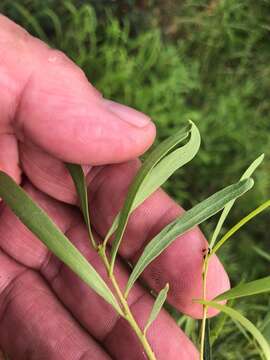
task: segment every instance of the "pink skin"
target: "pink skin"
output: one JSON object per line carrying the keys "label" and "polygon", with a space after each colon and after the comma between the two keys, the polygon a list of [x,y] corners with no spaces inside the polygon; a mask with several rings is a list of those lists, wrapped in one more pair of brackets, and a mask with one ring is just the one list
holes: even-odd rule
{"label": "pink skin", "polygon": [[[90,248],[80,214],[76,207],[77,200],[73,184],[64,166],[63,161],[83,163],[88,178],[91,213],[96,237],[103,237],[113,218],[122,205],[127,188],[140,164],[136,158],[150,147],[155,137],[155,127],[147,116],[125,106],[103,99],[101,95],[88,81],[80,69],[62,54],[29,35],[21,27],[0,15],[0,48],[5,50],[0,53],[0,168],[10,174],[19,183],[22,171],[28,179],[24,186],[31,196],[41,205],[107,281],[106,275],[96,253]],[[64,360],[146,359],[141,347],[126,323],[117,317],[112,309],[53,256],[46,249],[20,222],[2,202],[0,209],[0,346],[9,354],[11,359]],[[192,298],[200,298],[202,286],[201,275],[203,250],[208,244],[197,227],[176,240],[143,274],[144,279],[157,292],[166,282],[170,283],[169,301],[181,311],[196,318],[201,317],[202,311],[201,307],[192,303]],[[135,261],[143,247],[159,230],[184,211],[161,190],[157,190],[132,216],[120,251],[122,258],[116,265],[116,273],[120,284],[123,288],[129,276],[124,260]],[[176,325],[164,310],[149,330],[149,339],[158,360],[171,360],[179,358],[186,360],[198,360],[198,352],[190,341]],[[138,283],[130,293],[129,303],[140,325],[144,324],[151,308],[153,300]],[[209,299],[229,288],[229,280],[218,259],[214,256],[210,264],[207,291]]]}

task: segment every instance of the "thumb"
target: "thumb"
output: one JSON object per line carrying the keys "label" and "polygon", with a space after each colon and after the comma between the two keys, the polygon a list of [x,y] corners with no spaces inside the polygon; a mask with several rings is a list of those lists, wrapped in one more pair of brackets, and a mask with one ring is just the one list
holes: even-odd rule
{"label": "thumb", "polygon": [[21,142],[30,146],[39,147],[52,156],[65,161],[94,165],[121,162],[139,156],[151,145],[155,136],[155,127],[147,116],[130,108],[102,98],[99,92],[92,87],[81,70],[61,52],[51,49],[42,42],[26,33],[23,29],[5,17],[0,15],[0,46],[4,50],[0,58],[0,106],[1,110],[0,127],[0,167],[6,169],[19,182],[18,165],[18,147],[14,137]]}

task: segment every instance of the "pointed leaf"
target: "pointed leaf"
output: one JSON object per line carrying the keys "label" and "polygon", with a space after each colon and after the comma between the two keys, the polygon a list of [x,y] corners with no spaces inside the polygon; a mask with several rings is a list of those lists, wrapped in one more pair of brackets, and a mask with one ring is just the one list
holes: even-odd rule
{"label": "pointed leaf", "polygon": [[137,194],[141,187],[145,179],[160,160],[166,156],[175,146],[183,140],[187,138],[189,134],[191,125],[189,125],[172,136],[167,139],[152,151],[143,164],[132,183],[127,195],[123,208],[120,213],[118,227],[117,227],[114,240],[112,244],[111,257],[111,273],[114,266],[116,255],[120,245],[128,220],[133,208],[135,199]]}
{"label": "pointed leaf", "polygon": [[228,300],[242,297],[254,295],[262,293],[270,292],[270,276],[264,278],[253,281],[246,283],[241,284],[221,294],[214,299],[215,301]]}
{"label": "pointed leaf", "polygon": [[135,266],[128,281],[126,289],[126,296],[129,291],[135,282],[147,266],[169,246],[176,238],[197,225],[201,223],[218,212],[230,201],[240,196],[251,188],[254,184],[253,180],[249,178],[249,179],[241,181],[235,184],[231,185],[220,191],[219,191],[200,203],[196,205],[191,209],[185,212],[185,213],[161,230],[161,232],[152,239],[145,248],[141,256]]}
{"label": "pointed leaf", "polygon": [[[160,160],[157,164],[148,174],[143,181],[142,185],[136,194],[131,210],[131,212],[133,211],[142,203],[153,193],[165,183],[168,179],[175,171],[183,166],[187,163],[192,160],[197,153],[199,149],[201,140],[199,131],[195,124],[191,122],[190,139],[186,144],[181,147],[176,149]],[[120,214],[118,214],[113,223],[106,237],[108,239],[113,234],[117,227],[119,223],[119,218]]]}
{"label": "pointed leaf", "polygon": [[260,213],[267,209],[270,205],[270,200],[268,200],[250,213],[242,219],[227,232],[214,247],[211,252],[211,255],[217,252],[222,245],[234,234],[242,227]]}
{"label": "pointed leaf", "polygon": [[49,249],[90,287],[105,300],[113,306],[117,312],[121,314],[122,312],[113,294],[104,281],[96,271],[77,249],[61,231],[53,221],[49,217],[30,197],[22,188],[15,183],[13,179],[0,170],[0,196],[27,228],[41,240]]}
{"label": "pointed leaf", "polygon": [[199,300],[195,302],[199,303],[216,309],[222,311],[227,314],[234,320],[240,323],[247,331],[251,333],[262,349],[266,359],[269,360],[270,358],[270,347],[267,341],[262,334],[252,322],[242,315],[242,314],[228,306],[222,305],[213,301],[207,301]]}
{"label": "pointed leaf", "polygon": [[87,187],[84,174],[81,166],[76,164],[66,163],[66,166],[73,180],[78,196],[80,200],[80,204],[84,219],[85,222],[87,226],[89,237],[92,242],[93,246],[96,247],[96,245],[91,229],[90,219],[89,212],[88,196]]}
{"label": "pointed leaf", "polygon": [[195,124],[191,122],[190,139],[186,144],[179,148],[173,151],[166,156],[155,166],[144,180],[141,189],[137,193],[135,197],[133,206],[132,211],[142,203],[147,198],[163,184],[167,181],[170,176],[177,170],[193,159],[197,153],[199,149],[201,140],[199,131]]}
{"label": "pointed leaf", "polygon": [[[217,224],[210,242],[209,247],[212,248],[216,242],[217,238],[224,223],[229,213],[235,202],[235,200],[233,200],[227,204],[223,210]],[[251,177],[251,176],[257,168],[262,162],[264,158],[264,154],[261,154],[258,158],[254,160],[250,166],[249,166],[240,179],[240,180],[244,180]]]}
{"label": "pointed leaf", "polygon": [[145,335],[148,329],[157,317],[163,306],[166,300],[168,291],[169,289],[169,284],[166,284],[166,285],[159,293],[155,301],[151,312],[144,329],[144,333]]}

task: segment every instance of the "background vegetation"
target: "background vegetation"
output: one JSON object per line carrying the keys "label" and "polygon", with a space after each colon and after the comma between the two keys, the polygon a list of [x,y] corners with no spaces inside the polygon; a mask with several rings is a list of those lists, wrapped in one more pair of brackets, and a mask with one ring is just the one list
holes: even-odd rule
{"label": "background vegetation", "polygon": [[[201,150],[194,161],[176,174],[166,188],[181,204],[188,207],[219,189],[237,180],[248,165],[263,151],[267,157],[256,174],[256,188],[238,202],[226,224],[227,228],[270,196],[270,104],[269,99],[270,77],[270,0],[223,0],[143,1],[127,0],[117,1],[103,0],[89,1],[69,0],[65,1],[41,0],[1,0],[0,11],[27,28],[30,32],[46,41],[52,46],[61,49],[82,67],[91,81],[105,96],[132,106],[151,115],[158,128],[158,140],[171,133],[189,118],[196,122],[201,131],[203,142]],[[269,274],[269,212],[262,215],[249,225],[222,250],[221,257],[234,283],[244,279],[254,279]],[[221,331],[218,340],[214,338],[214,359],[258,359],[258,351],[253,342],[229,320],[223,316],[212,321],[213,333]],[[260,327],[270,342],[270,300],[266,297],[240,301],[236,306]],[[191,319],[177,316],[185,331],[196,341],[197,337],[197,324]],[[203,227],[209,237],[214,226],[214,220]],[[255,251],[254,246],[260,249]]]}

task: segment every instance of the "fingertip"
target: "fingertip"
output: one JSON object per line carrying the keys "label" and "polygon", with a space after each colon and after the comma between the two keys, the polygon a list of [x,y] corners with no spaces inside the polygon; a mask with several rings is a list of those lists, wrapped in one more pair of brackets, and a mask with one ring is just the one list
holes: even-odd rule
{"label": "fingertip", "polygon": [[[106,120],[105,125],[102,121],[97,124],[97,132],[102,133],[104,137],[107,141],[96,155],[96,159],[90,164],[97,165],[120,163],[125,162],[140,156],[148,150],[155,140],[156,134],[156,128],[150,117],[143,113],[133,108],[114,101],[102,98],[100,103],[97,103],[97,118]],[[100,144],[103,145],[103,139],[100,137]]]}
{"label": "fingertip", "polygon": [[[199,228],[194,228],[180,237],[164,252],[145,270],[144,277],[157,292],[163,287],[165,282],[169,281],[171,288],[168,297],[168,301],[175,307],[182,312],[196,319],[202,318],[203,312],[203,307],[200,303],[195,303],[194,299],[203,299],[203,251],[207,246],[206,240]],[[210,258],[207,277],[207,285],[206,300],[213,300],[217,295],[227,290],[230,286],[229,278],[223,266],[217,256],[214,255]],[[211,317],[219,312],[209,308],[208,316]]]}
{"label": "fingertip", "polygon": [[111,100],[105,99],[103,101],[108,110],[109,110],[116,114],[121,119],[134,126],[139,128],[143,128],[149,125],[151,121],[150,117],[139,111],[130,107],[116,102]]}

